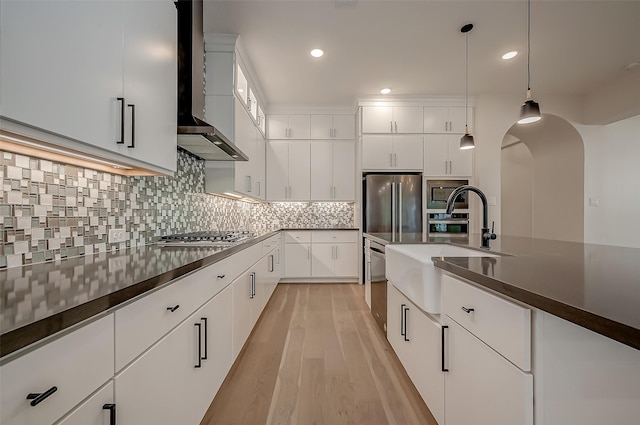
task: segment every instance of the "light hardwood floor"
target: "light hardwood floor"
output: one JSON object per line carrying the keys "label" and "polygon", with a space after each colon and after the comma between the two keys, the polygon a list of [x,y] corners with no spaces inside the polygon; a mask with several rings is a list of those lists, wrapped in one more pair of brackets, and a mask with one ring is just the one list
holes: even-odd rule
{"label": "light hardwood floor", "polygon": [[364,300],[363,286],[355,284],[294,284],[279,284],[249,339],[203,419],[200,425],[279,425],[283,424],[304,425],[437,425],[397,358],[383,334],[377,328]]}

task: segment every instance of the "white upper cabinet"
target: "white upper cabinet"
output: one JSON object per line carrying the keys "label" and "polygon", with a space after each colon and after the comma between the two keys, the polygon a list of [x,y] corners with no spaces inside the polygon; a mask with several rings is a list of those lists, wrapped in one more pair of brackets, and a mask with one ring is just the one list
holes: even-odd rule
{"label": "white upper cabinet", "polygon": [[346,201],[353,202],[355,198],[355,148],[353,142],[312,142],[310,153],[311,175],[310,200],[315,201]]}
{"label": "white upper cabinet", "polygon": [[424,175],[433,176],[473,176],[473,149],[463,150],[459,150],[460,139],[460,135],[432,134],[424,135]]}
{"label": "white upper cabinet", "polygon": [[365,135],[362,140],[362,166],[363,170],[423,170],[423,135]]}
{"label": "white upper cabinet", "polygon": [[176,95],[177,73],[176,10],[171,1],[153,2],[3,1],[0,10],[2,33],[0,48],[0,94],[3,117],[81,142],[79,150],[86,144],[144,162],[167,171],[176,170]]}
{"label": "white upper cabinet", "polygon": [[310,115],[306,114],[278,114],[274,115],[269,115],[267,119],[267,139],[310,139]]}
{"label": "white upper cabinet", "polygon": [[423,133],[423,108],[420,106],[364,106],[362,109],[362,133]]}
{"label": "white upper cabinet", "polygon": [[308,201],[310,198],[310,142],[300,142],[272,141],[267,143],[266,148],[266,158],[268,166],[266,170],[267,182],[267,200],[272,201]]}
{"label": "white upper cabinet", "polygon": [[249,88],[247,80],[239,64],[236,64],[236,75],[235,90],[238,97],[245,106],[249,106]]}
{"label": "white upper cabinet", "polygon": [[355,139],[355,115],[330,115],[314,114],[310,116],[310,123],[311,131],[310,133],[311,139]]}
{"label": "white upper cabinet", "polygon": [[448,133],[465,134],[465,121],[468,120],[469,131],[473,133],[473,108],[468,107],[468,119],[465,115],[465,107],[450,106],[424,106],[424,133]]}

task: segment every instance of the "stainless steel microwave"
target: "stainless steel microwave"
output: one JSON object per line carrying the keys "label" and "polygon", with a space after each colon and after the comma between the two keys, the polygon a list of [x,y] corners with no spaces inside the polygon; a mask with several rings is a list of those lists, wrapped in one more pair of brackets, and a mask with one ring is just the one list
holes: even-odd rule
{"label": "stainless steel microwave", "polygon": [[[427,209],[439,209],[444,210],[448,199],[450,195],[457,187],[468,184],[468,180],[426,180],[427,200]],[[455,209],[469,209],[468,196],[468,192],[464,192],[457,197],[455,201]]]}

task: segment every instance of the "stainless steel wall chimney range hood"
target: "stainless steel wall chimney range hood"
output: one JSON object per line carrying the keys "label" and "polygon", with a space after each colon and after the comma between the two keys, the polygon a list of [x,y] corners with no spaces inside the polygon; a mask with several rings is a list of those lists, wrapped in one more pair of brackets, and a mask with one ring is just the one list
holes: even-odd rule
{"label": "stainless steel wall chimney range hood", "polygon": [[178,47],[178,99],[177,136],[178,146],[206,160],[214,160],[247,161],[248,157],[217,129],[204,121],[204,47],[203,24],[203,0],[176,0],[178,23],[177,27]]}

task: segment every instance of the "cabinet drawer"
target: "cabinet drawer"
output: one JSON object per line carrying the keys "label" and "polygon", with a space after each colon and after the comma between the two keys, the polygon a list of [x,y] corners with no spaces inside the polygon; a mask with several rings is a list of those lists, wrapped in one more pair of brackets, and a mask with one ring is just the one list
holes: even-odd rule
{"label": "cabinet drawer", "polygon": [[311,231],[287,231],[285,235],[285,243],[311,243]]}
{"label": "cabinet drawer", "polygon": [[135,301],[115,312],[116,371],[121,369],[190,315],[209,299],[226,287],[243,270],[238,270],[241,266],[241,262],[235,262],[231,260],[235,255],[183,277],[170,284]]}
{"label": "cabinet drawer", "polygon": [[314,231],[312,237],[313,243],[323,243],[346,242],[357,242],[357,231]]}
{"label": "cabinet drawer", "polygon": [[454,320],[524,371],[529,371],[531,367],[531,311],[528,309],[445,274],[442,285],[442,312]]}
{"label": "cabinet drawer", "polygon": [[280,236],[278,235],[270,238],[262,242],[263,254],[263,256],[278,246],[280,242]]}
{"label": "cabinet drawer", "polygon": [[[7,425],[40,424],[50,424],[57,420],[113,376],[114,347],[113,330],[113,315],[110,314],[9,362],[0,368],[0,392],[2,396],[0,400],[0,423]],[[31,401],[27,400],[27,395],[31,393],[44,393],[54,387],[58,389],[35,406],[31,406]]]}

